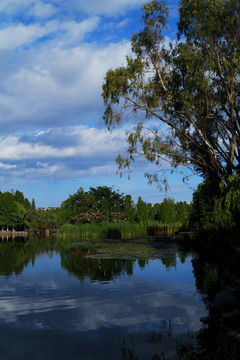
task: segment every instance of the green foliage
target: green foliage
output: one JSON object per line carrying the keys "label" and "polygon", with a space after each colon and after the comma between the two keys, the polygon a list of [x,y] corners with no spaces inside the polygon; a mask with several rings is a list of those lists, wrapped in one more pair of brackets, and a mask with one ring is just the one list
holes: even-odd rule
{"label": "green foliage", "polygon": [[191,213],[190,218],[190,222],[193,226],[196,225],[200,229],[204,227],[208,227],[213,224],[213,213],[215,201],[216,197],[218,193],[218,187],[213,186],[213,184],[208,181],[206,181],[200,184],[199,183],[197,190],[193,194],[193,199]]}
{"label": "green foliage", "polygon": [[81,188],[74,194],[69,196],[69,198],[63,202],[59,211],[60,213],[61,224],[69,223],[77,225],[77,224],[92,223],[100,223],[104,222],[115,223],[122,222],[155,225],[161,224],[162,225],[168,225],[176,223],[180,224],[186,223],[189,217],[189,205],[185,202],[176,203],[176,205],[172,199],[164,199],[162,203],[153,205],[144,201],[139,196],[137,204],[134,204],[131,195],[126,195],[120,194],[109,187],[104,186],[100,186],[96,188],[90,188],[89,191],[85,191]]}
{"label": "green foliage", "polygon": [[160,205],[160,212],[159,219],[162,223],[167,224],[174,224],[176,220],[175,204],[173,199],[167,198],[166,197]]}
{"label": "green foliage", "polygon": [[[18,197],[17,195],[16,199],[14,194],[9,192],[1,193],[0,191],[0,225],[1,227],[7,229],[5,228],[17,229],[15,230],[22,229],[27,223],[26,214],[27,210],[24,205],[26,204],[24,197]],[[19,192],[17,192],[20,193],[16,195],[23,194]]]}
{"label": "green foliage", "polygon": [[190,218],[190,223],[197,226],[199,230],[220,231],[229,230],[234,232],[239,230],[240,206],[240,175],[233,175],[222,181],[219,186],[217,186],[208,181],[205,181],[199,185],[193,196]]}
{"label": "green foliage", "polygon": [[[81,188],[62,203],[61,208],[36,209],[34,198],[31,202],[19,191],[15,191],[3,193],[0,192],[0,225],[5,229],[23,230],[27,228],[34,232],[39,229],[47,227],[51,229],[57,229],[65,223],[69,223],[75,226],[82,224],[100,224],[108,223],[112,226],[115,224],[121,226],[120,234],[128,234],[130,237],[141,236],[146,233],[146,225],[153,226],[169,225],[178,222],[184,223],[187,219],[183,215],[184,211],[181,209],[181,219],[177,214],[177,207],[179,203],[174,204],[174,200],[166,199],[160,204],[152,204],[144,202],[140,196],[136,205],[130,195],[123,196],[111,188],[102,186],[85,191]],[[109,232],[104,230],[105,238],[113,234],[117,237],[119,236],[118,227],[117,230],[113,227]],[[98,237],[99,228],[93,233]],[[80,233],[76,227],[76,233]],[[133,223],[130,230],[130,223]],[[186,204],[187,208],[190,206]],[[88,209],[84,211],[80,210]]]}
{"label": "green foliage", "polygon": [[[163,32],[167,23],[168,10],[166,2],[153,0],[142,7],[142,19],[143,27],[137,34],[133,34],[131,41],[134,56],[126,58],[126,65],[107,72],[103,86],[102,94],[105,106],[104,118],[106,125],[110,128],[136,115],[136,125],[127,135],[128,150],[116,158],[121,173],[124,168],[130,169],[131,163],[141,151],[146,159],[156,164],[157,168],[166,160],[174,172],[178,166],[178,171],[183,172],[184,179],[196,173],[218,186],[223,179],[238,173],[240,168],[239,152],[240,148],[239,138],[240,94],[240,37],[239,26],[240,6],[237,0],[216,1],[204,0],[191,1],[181,0],[179,7],[178,41],[166,47]],[[167,186],[166,178],[159,178],[159,170],[154,174],[146,174],[150,182],[162,180],[162,185]]]}
{"label": "green foliage", "polygon": [[175,204],[175,217],[176,221],[183,224],[187,222],[189,219],[191,208],[191,206],[184,201],[185,202],[180,201]]}
{"label": "green foliage", "polygon": [[57,209],[52,208],[54,209],[48,209],[44,210],[40,209],[32,209],[29,213],[30,220],[29,222],[29,226],[33,229],[35,229],[49,227],[52,229],[56,229],[60,227],[60,209],[56,208]]}
{"label": "green foliage", "polygon": [[141,198],[140,196],[138,199],[137,206],[136,204],[137,208],[137,219],[138,223],[146,223],[147,221],[147,205]]}
{"label": "green foliage", "polygon": [[136,215],[136,211],[133,200],[132,201],[131,195],[126,195],[124,203],[124,211],[125,217],[128,222],[134,222],[135,220]]}
{"label": "green foliage", "polygon": [[90,187],[90,189],[89,194],[93,196],[95,201],[93,207],[95,211],[100,211],[106,216],[107,216],[112,212],[122,212],[123,210],[123,205],[124,201],[123,194],[119,194],[119,193],[113,190],[113,186],[112,188],[105,186],[99,186],[96,188]]}
{"label": "green foliage", "polygon": [[[106,186],[100,186],[96,188],[90,187],[90,191],[84,191],[82,187],[74,194],[69,196],[69,198],[62,203],[61,208],[61,223],[70,222],[73,217],[74,218],[80,214],[98,213],[106,219],[113,213],[123,213],[123,208],[124,200],[123,195],[115,191],[111,188]],[[82,218],[83,222],[87,222]],[[90,222],[93,222],[93,217]]]}
{"label": "green foliage", "polygon": [[221,182],[220,187],[220,195],[215,204],[214,208],[213,217],[216,227],[220,229],[224,228],[231,229],[239,229],[240,227],[239,221],[240,217],[240,176],[238,175],[228,177],[227,182]]}

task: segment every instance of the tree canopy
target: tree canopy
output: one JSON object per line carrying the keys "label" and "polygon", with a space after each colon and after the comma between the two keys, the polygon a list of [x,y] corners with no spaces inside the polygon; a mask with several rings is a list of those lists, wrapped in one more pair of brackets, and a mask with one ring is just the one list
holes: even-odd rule
{"label": "tree canopy", "polygon": [[129,145],[127,152],[118,156],[117,161],[120,169],[129,168],[136,155],[141,154],[148,160],[158,165],[156,173],[146,174],[150,181],[159,181],[163,162],[170,164],[170,170],[182,171],[184,179],[196,173],[216,185],[223,181],[227,181],[228,177],[239,173],[240,165],[240,52],[240,2],[236,0],[181,0],[179,7],[178,41],[169,44],[163,36],[167,23],[168,11],[167,2],[160,0],[154,0],[144,5],[142,18],[143,28],[131,38],[133,57],[126,57],[126,65],[107,72],[103,86],[103,97],[105,105],[104,121],[110,129],[134,116],[134,127],[130,122],[127,140]]}

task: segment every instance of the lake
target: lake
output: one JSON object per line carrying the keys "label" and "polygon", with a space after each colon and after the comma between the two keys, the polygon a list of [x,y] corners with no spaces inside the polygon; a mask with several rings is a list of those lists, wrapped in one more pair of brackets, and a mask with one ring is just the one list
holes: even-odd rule
{"label": "lake", "polygon": [[[0,359],[8,360],[67,359],[151,359],[156,354],[169,358],[174,355],[179,344],[194,340],[200,329],[205,326],[199,319],[208,315],[203,293],[198,290],[193,264],[195,255],[189,252],[184,251],[175,244],[169,244],[159,249],[159,257],[154,259],[94,258],[84,256],[78,251],[64,249],[56,240],[34,239],[33,240],[0,242]],[[210,277],[209,283],[215,280]]]}

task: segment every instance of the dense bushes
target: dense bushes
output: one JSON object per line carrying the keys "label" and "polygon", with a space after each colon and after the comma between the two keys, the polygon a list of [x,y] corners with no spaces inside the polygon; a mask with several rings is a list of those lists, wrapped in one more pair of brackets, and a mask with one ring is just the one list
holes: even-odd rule
{"label": "dense bushes", "polygon": [[4,193],[0,192],[0,224],[1,228],[9,229],[9,228],[13,229],[20,230],[24,229],[24,227],[29,225],[29,212],[31,208],[31,205],[28,199],[24,198],[23,194],[19,191],[13,192],[6,192]]}
{"label": "dense bushes", "polygon": [[215,184],[214,185],[206,181],[199,185],[193,196],[192,209],[190,217],[190,224],[193,226],[197,226],[199,230],[205,230],[220,231],[224,230],[229,231],[239,231],[240,227],[240,175],[234,175],[222,180],[219,185]]}

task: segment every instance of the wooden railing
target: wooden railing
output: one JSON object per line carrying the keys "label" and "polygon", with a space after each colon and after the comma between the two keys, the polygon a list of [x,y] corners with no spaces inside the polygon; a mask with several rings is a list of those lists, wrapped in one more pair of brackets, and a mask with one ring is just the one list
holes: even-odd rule
{"label": "wooden railing", "polygon": [[174,235],[174,226],[164,226],[160,227],[156,226],[148,226],[147,229],[147,236],[170,236]]}

